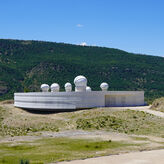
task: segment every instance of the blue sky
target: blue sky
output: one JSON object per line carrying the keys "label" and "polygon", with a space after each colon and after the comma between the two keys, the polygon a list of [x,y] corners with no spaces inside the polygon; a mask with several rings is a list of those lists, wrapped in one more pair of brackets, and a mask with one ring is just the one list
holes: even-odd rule
{"label": "blue sky", "polygon": [[0,38],[11,39],[40,40],[78,44],[85,43],[88,45],[104,46],[106,47],[117,48],[131,52],[138,53],[161,56],[164,56],[164,0],[0,0]]}

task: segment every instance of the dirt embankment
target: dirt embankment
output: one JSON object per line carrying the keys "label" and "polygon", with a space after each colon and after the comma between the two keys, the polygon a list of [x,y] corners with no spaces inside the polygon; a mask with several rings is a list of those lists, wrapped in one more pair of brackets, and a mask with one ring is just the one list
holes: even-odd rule
{"label": "dirt embankment", "polygon": [[159,111],[164,112],[164,97],[157,99],[153,102],[153,103],[151,107],[151,109]]}

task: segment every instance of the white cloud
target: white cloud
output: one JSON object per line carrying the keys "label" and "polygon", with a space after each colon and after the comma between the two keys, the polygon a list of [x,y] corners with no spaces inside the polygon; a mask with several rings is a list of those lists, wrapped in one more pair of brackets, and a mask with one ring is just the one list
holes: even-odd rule
{"label": "white cloud", "polygon": [[87,43],[85,42],[80,43],[81,46],[87,46]]}
{"label": "white cloud", "polygon": [[76,27],[83,27],[85,25],[79,24],[77,24]]}

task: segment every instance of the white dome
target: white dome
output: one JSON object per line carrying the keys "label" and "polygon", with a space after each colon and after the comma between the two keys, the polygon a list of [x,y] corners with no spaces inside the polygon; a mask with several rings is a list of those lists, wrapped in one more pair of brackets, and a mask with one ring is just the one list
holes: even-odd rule
{"label": "white dome", "polygon": [[51,86],[51,92],[59,92],[60,88],[59,84],[55,83],[54,82]]}
{"label": "white dome", "polygon": [[79,76],[77,76],[74,80],[74,84],[77,86],[86,86],[87,85],[87,81],[86,77],[85,77],[81,75]]}
{"label": "white dome", "polygon": [[100,87],[102,90],[103,91],[107,91],[109,86],[108,85],[108,84],[104,82],[102,83],[101,83]]}
{"label": "white dome", "polygon": [[77,76],[74,80],[75,88],[75,92],[82,92],[86,91],[87,81],[87,80],[84,76],[80,75],[81,76]]}
{"label": "white dome", "polygon": [[41,88],[42,92],[48,92],[49,88],[49,85],[47,84],[42,84],[40,88]]}
{"label": "white dome", "polygon": [[88,85],[86,88],[87,93],[88,92],[92,91],[91,90],[91,89]]}
{"label": "white dome", "polygon": [[65,91],[67,92],[71,92],[72,91],[72,87],[71,83],[67,82],[65,85]]}

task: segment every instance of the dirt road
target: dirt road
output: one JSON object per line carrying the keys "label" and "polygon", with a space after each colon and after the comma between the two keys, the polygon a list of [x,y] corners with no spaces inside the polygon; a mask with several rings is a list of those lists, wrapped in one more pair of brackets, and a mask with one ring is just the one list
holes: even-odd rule
{"label": "dirt road", "polygon": [[104,109],[109,110],[113,110],[111,109],[116,110],[127,110],[128,109],[138,111],[142,111],[147,113],[152,114],[156,116],[164,118],[164,113],[159,111],[152,110],[151,107],[152,106],[139,106],[135,107],[108,107]]}
{"label": "dirt road", "polygon": [[160,150],[146,151],[140,152],[136,152],[124,154],[118,155],[105,156],[103,157],[91,158],[83,160],[78,160],[67,162],[60,162],[60,164],[164,164],[164,149]]}

